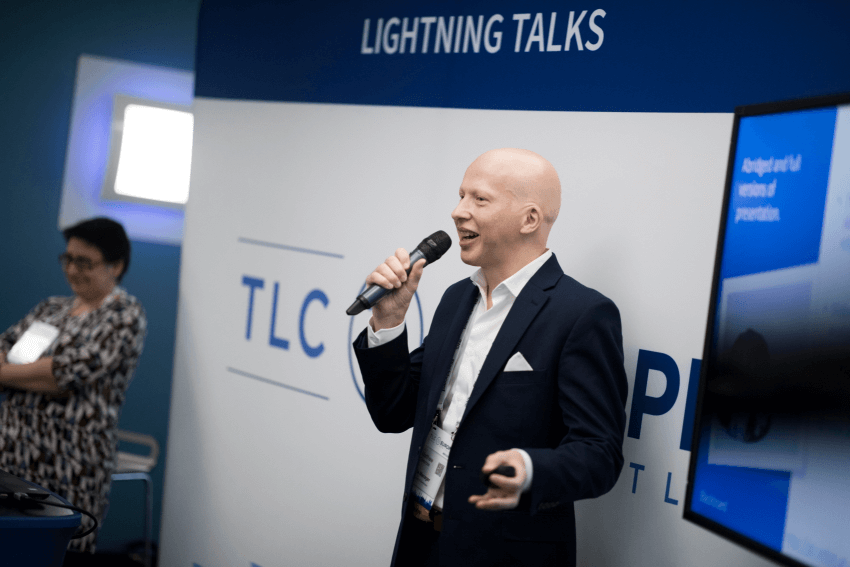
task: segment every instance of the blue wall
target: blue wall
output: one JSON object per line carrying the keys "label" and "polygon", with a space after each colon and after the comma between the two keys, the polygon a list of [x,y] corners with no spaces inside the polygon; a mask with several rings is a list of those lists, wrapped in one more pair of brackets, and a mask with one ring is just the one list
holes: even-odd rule
{"label": "blue wall", "polygon": [[[0,18],[0,77],[4,77],[0,95],[0,234],[4,243],[0,250],[0,328],[6,329],[46,296],[71,294],[56,260],[65,243],[57,227],[64,163],[77,61],[82,53],[193,71],[199,0],[41,1],[4,0]],[[145,349],[127,397],[119,427],[154,435],[161,445],[160,463],[154,472],[155,496],[154,534],[158,537],[172,372],[180,256],[180,247],[134,242],[131,266],[123,285],[145,305],[149,326]],[[114,486],[110,511],[99,540],[100,549],[119,549],[127,542],[142,538],[143,491],[140,483],[118,483]]]}

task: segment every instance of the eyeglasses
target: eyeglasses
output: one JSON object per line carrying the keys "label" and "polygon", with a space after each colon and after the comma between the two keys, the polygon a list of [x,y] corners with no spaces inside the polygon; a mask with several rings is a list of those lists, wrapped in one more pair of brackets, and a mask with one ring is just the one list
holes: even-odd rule
{"label": "eyeglasses", "polygon": [[93,269],[97,266],[104,263],[103,259],[99,261],[94,261],[89,258],[82,256],[74,256],[67,253],[63,253],[58,256],[58,259],[63,269],[67,269],[72,262],[80,271],[88,271]]}

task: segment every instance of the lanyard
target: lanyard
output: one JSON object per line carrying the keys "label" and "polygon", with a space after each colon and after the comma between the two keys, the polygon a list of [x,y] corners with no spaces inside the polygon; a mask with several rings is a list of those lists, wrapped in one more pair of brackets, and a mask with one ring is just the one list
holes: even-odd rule
{"label": "lanyard", "polygon": [[[436,409],[432,424],[436,425],[444,407],[446,398],[450,389],[450,382],[452,387],[455,383],[452,379],[452,375],[459,362],[459,351],[462,344],[475,309],[480,299],[480,289],[467,318],[466,323],[461,333],[454,351],[453,362],[445,379],[444,384]],[[455,427],[455,431],[459,428],[460,422],[460,417]],[[455,433],[452,433],[452,439]]]}

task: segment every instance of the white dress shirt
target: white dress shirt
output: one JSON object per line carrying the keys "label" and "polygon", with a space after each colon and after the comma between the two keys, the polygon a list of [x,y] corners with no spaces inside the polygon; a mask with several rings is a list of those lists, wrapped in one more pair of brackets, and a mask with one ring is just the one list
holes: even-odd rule
{"label": "white dress shirt", "polygon": [[[548,250],[498,285],[491,293],[493,305],[487,310],[486,283],[479,268],[470,278],[479,289],[480,296],[474,308],[463,334],[446,387],[447,391],[437,425],[452,435],[457,430],[481,368],[498,333],[518,295],[531,278],[553,254]],[[405,327],[403,323],[396,327],[375,332],[367,325],[368,344],[370,348],[387,343],[401,335]],[[523,449],[517,449],[524,459],[527,476],[522,488],[523,492],[530,489],[533,471],[531,458]],[[433,503],[437,507],[442,509],[444,497],[444,480]]]}

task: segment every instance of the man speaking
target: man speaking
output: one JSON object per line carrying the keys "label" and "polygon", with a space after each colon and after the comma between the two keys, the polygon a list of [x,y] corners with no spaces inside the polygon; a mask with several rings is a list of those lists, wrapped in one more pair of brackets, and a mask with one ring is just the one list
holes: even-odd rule
{"label": "man speaking", "polygon": [[602,495],[614,486],[623,465],[622,449],[627,391],[619,313],[612,301],[565,275],[546,241],[560,208],[560,181],[552,164],[527,149],[498,149],[483,154],[468,167],[459,190],[460,201],[453,213],[463,262],[480,268],[470,277],[454,284],[444,292],[423,345],[409,353],[404,318],[421,278],[425,260],[418,260],[409,273],[409,253],[400,248],[365,280],[394,291],[373,307],[369,326],[353,343],[362,373],[367,407],[376,426],[383,432],[401,432],[413,427],[406,476],[402,519],[393,556],[393,566],[576,565],[574,501]]}

